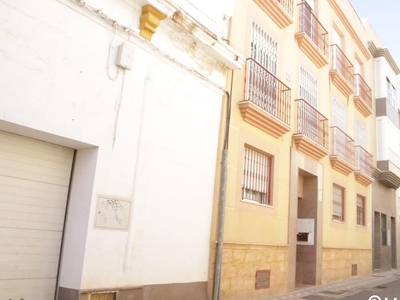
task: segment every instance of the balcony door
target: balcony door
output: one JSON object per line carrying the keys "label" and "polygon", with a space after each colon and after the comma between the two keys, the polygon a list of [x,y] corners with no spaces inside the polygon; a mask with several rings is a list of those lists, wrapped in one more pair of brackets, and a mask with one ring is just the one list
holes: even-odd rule
{"label": "balcony door", "polygon": [[303,110],[303,114],[304,118],[298,120],[298,126],[299,130],[305,134],[309,138],[318,143],[318,130],[319,126],[318,121],[318,113],[317,109],[318,105],[317,99],[318,91],[318,82],[304,67],[300,66],[300,97],[308,103],[309,105],[305,103],[301,103],[299,109]]}
{"label": "balcony door", "polygon": [[301,22],[301,31],[306,33],[314,42],[317,46],[318,44],[318,37],[317,26],[314,14],[315,14],[314,9],[315,9],[314,0],[303,0],[304,5],[301,6],[301,17],[302,15]]}
{"label": "balcony door", "polygon": [[[355,91],[355,95],[361,95],[360,84],[360,78],[359,76],[355,76],[355,86],[356,90]],[[361,76],[361,66],[360,62],[356,59],[354,61],[354,74],[360,74]]]}
{"label": "balcony door", "polygon": [[337,45],[337,46],[338,47],[333,47],[333,69],[334,69],[338,70],[341,74],[345,74],[345,71],[344,73],[346,67],[344,63],[344,59],[343,55],[341,51],[343,46],[342,43],[342,38],[340,34],[334,29],[333,28],[332,35],[332,44]]}
{"label": "balcony door", "polygon": [[366,129],[364,125],[358,120],[356,120],[356,144],[362,146],[365,150],[366,146]]}
{"label": "balcony door", "polygon": [[269,33],[254,20],[252,20],[252,24],[251,41],[250,48],[251,58],[253,59],[263,67],[269,72],[275,76],[277,75],[278,46],[277,41],[270,36]]}
{"label": "balcony door", "polygon": [[347,138],[345,134],[346,130],[346,107],[342,104],[336,99],[334,97],[333,102],[333,126],[338,128],[341,130],[334,130],[333,145],[333,149],[334,153],[332,154],[338,156],[345,160],[346,156],[347,147],[346,146]]}
{"label": "balcony door", "polygon": [[[366,149],[366,129],[364,125],[358,120],[356,120],[356,145],[360,146],[364,149]],[[356,147],[357,151],[356,156],[356,168],[357,170],[361,170],[365,169],[368,164],[368,159],[365,152],[363,151],[358,147]]]}
{"label": "balcony door", "polygon": [[[276,117],[277,112],[277,102],[278,82],[276,79],[277,71],[278,49],[278,42],[270,36],[255,20],[252,20],[250,51],[251,57],[255,62],[250,72],[250,79],[247,84],[249,84],[249,90],[252,90],[256,94],[260,96],[257,105]],[[265,76],[265,71],[270,73],[274,76]]]}

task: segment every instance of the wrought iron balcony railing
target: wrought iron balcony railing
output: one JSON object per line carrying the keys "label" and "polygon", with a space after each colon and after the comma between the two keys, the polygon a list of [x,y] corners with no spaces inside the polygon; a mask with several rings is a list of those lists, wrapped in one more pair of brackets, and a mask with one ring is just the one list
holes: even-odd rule
{"label": "wrought iron balcony railing", "polygon": [[329,138],[328,125],[328,119],[320,113],[311,105],[303,99],[296,100],[297,104],[297,134],[301,134],[305,136],[324,148],[328,149]]}
{"label": "wrought iron balcony railing", "polygon": [[[364,80],[360,74],[354,74],[354,79],[355,87],[354,96],[355,98],[359,98],[362,102],[367,111],[367,112],[364,113],[369,115],[368,112],[372,112],[372,94],[371,89],[368,85]],[[364,110],[361,111],[364,112]]]}
{"label": "wrought iron balcony railing", "polygon": [[356,165],[355,164],[355,157],[354,144],[354,140],[350,137],[338,127],[334,126],[331,129],[331,155],[336,156],[340,158],[352,166]]}
{"label": "wrought iron balcony railing", "polygon": [[356,158],[356,171],[362,172],[370,177],[372,177],[373,165],[373,156],[368,152],[362,147],[362,146],[359,145],[355,146]]}
{"label": "wrought iron balcony railing", "polygon": [[288,14],[289,15],[292,17],[293,17],[293,0],[277,0],[277,1]]}
{"label": "wrought iron balcony railing", "polygon": [[334,44],[332,46],[331,44],[332,50],[332,70],[336,70],[339,74],[341,74],[351,87],[354,87],[354,78],[353,71],[354,67],[350,61],[342,51],[339,47],[338,45]]}
{"label": "wrought iron balcony railing", "polygon": [[322,25],[314,14],[311,9],[306,2],[299,3],[299,8],[300,12],[299,13],[300,17],[299,24],[299,31],[305,33],[314,43],[324,55],[328,57],[329,49],[328,37],[328,33]]}
{"label": "wrought iron balcony railing", "polygon": [[255,3],[259,5],[259,6],[269,17],[272,20],[277,24],[279,28],[283,29],[290,25],[294,23],[293,16],[293,0],[254,0]]}
{"label": "wrought iron balcony railing", "polygon": [[291,90],[283,83],[260,64],[252,58],[248,58],[246,61],[245,95],[244,101],[249,101],[251,102],[269,114],[290,126],[290,104]]}

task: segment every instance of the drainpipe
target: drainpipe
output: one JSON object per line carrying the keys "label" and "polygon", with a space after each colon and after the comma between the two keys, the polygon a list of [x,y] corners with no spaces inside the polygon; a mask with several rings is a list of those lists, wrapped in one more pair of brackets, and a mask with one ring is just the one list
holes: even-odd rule
{"label": "drainpipe", "polygon": [[229,130],[230,122],[231,104],[231,100],[233,77],[234,71],[232,70],[231,74],[231,78],[230,93],[225,90],[227,102],[226,111],[226,120],[224,138],[224,143],[222,152],[220,181],[219,196],[218,221],[217,244],[216,261],[214,274],[213,293],[212,300],[218,300],[220,292],[220,286],[222,266],[223,247],[224,233],[225,207],[226,201],[227,172],[227,158],[228,152]]}

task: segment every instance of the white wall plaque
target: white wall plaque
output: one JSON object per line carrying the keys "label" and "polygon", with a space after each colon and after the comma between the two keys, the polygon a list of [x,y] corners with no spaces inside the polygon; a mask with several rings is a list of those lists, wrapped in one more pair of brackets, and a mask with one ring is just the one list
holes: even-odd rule
{"label": "white wall plaque", "polygon": [[130,201],[120,199],[113,197],[102,196],[98,196],[97,209],[95,227],[100,228],[109,229],[126,230],[128,229],[131,203]]}

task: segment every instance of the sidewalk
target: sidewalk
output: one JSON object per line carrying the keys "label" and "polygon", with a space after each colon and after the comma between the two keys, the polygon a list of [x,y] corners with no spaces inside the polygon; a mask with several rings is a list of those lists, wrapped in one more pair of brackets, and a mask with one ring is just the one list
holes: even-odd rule
{"label": "sidewalk", "polygon": [[387,272],[377,273],[369,276],[356,278],[319,286],[302,289],[285,295],[268,297],[263,300],[291,300],[293,299],[298,300],[302,299],[309,300],[320,300],[341,299],[352,295],[364,290],[373,288],[400,279],[400,270],[393,270]]}

